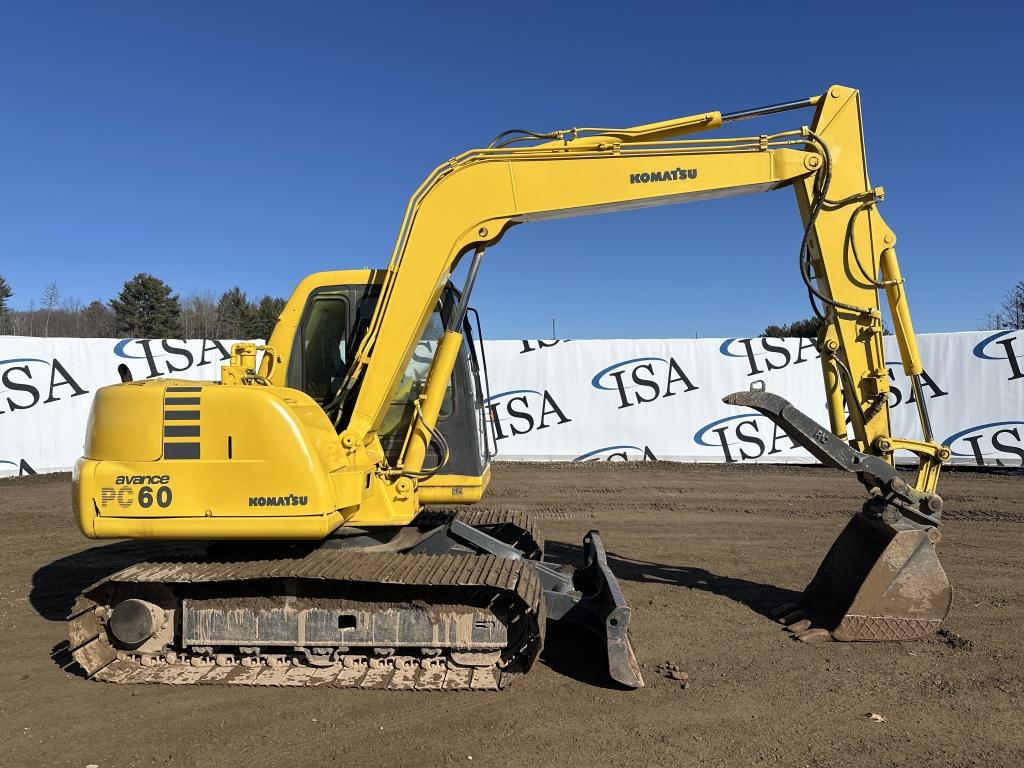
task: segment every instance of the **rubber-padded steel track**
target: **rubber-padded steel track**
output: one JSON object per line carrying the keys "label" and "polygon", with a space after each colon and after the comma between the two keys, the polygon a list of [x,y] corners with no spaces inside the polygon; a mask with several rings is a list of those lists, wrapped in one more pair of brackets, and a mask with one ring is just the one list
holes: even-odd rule
{"label": "rubber-padded steel track", "polygon": [[[543,590],[531,563],[486,555],[443,555],[369,554],[319,548],[301,557],[244,561],[207,560],[144,562],[127,568],[85,590],[76,602],[69,620],[69,643],[73,656],[90,678],[117,683],[226,684],[285,686],[320,686],[441,690],[464,689],[496,689],[504,686],[514,672],[524,672],[533,664],[542,644],[545,624]],[[206,652],[197,654],[186,649],[146,654],[116,649],[105,626],[109,599],[124,585],[139,589],[170,590],[179,600],[208,585],[236,585],[277,579],[292,580],[292,584],[315,583],[385,588],[394,595],[387,602],[401,603],[406,586],[438,596],[430,605],[458,604],[460,595],[492,591],[491,602],[502,597],[511,607],[503,618],[509,629],[509,645],[494,664],[463,666],[446,651],[431,655],[403,648],[379,654],[378,649],[351,649],[308,663],[309,657],[297,652],[239,654]]]}

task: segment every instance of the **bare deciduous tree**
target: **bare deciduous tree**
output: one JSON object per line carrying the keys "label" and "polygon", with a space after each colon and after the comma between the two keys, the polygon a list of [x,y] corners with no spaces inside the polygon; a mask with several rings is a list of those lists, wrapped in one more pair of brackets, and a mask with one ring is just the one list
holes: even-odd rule
{"label": "bare deciduous tree", "polygon": [[60,298],[60,291],[57,285],[56,281],[51,281],[44,289],[42,297],[42,306],[45,313],[44,338],[49,336],[50,319],[53,311],[58,305]]}
{"label": "bare deciduous tree", "polygon": [[983,329],[1000,329],[1005,328],[1024,329],[1024,279],[1013,286],[1004,296],[1001,301],[1000,306],[997,310],[988,312],[983,322]]}
{"label": "bare deciduous tree", "polygon": [[197,338],[208,339],[219,338],[220,328],[220,320],[217,308],[217,296],[211,292],[195,293],[183,300],[181,313],[182,327],[184,338]]}
{"label": "bare deciduous tree", "polygon": [[116,333],[116,317],[112,309],[107,305],[99,301],[94,301],[81,310],[81,319],[82,337],[99,338],[113,337]]}

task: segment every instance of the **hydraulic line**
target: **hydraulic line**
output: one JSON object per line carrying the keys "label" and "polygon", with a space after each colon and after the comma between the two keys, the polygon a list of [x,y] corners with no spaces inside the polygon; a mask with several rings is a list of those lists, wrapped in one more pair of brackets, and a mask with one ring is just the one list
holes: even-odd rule
{"label": "hydraulic line", "polygon": [[425,470],[420,470],[415,472],[409,471],[402,472],[402,474],[414,476],[418,479],[423,480],[429,479],[447,464],[450,458],[450,447],[446,439],[442,434],[431,427],[424,418],[420,404],[417,399],[414,404],[416,413],[417,420],[426,430],[430,436],[431,442],[436,442],[441,449],[441,457],[438,463],[435,467]]}
{"label": "hydraulic line", "polygon": [[824,316],[814,303],[814,298],[831,307],[861,314],[871,314],[873,310],[840,302],[823,295],[813,285],[810,270],[810,241],[817,218],[827,198],[828,189],[831,182],[831,154],[825,142],[809,128],[805,130],[812,143],[822,154],[823,160],[822,167],[815,176],[814,187],[815,195],[812,203],[800,248],[800,268],[801,276],[811,297],[811,305],[817,318],[824,320]]}
{"label": "hydraulic line", "polygon": [[[546,140],[552,140],[560,138],[564,132],[560,131],[555,131],[544,133],[534,132],[526,129],[513,128],[504,131],[497,135],[487,146],[489,148],[503,148],[512,143],[531,139]],[[514,137],[502,142],[501,140],[509,136]]]}
{"label": "hydraulic line", "polygon": [[856,246],[856,241],[855,224],[859,216],[864,212],[870,209],[872,203],[866,202],[860,205],[856,208],[851,216],[850,222],[848,227],[850,248],[855,262],[864,280],[871,286],[879,290],[885,287],[884,283],[880,282],[872,275],[877,273],[877,268],[870,273],[865,269]]}

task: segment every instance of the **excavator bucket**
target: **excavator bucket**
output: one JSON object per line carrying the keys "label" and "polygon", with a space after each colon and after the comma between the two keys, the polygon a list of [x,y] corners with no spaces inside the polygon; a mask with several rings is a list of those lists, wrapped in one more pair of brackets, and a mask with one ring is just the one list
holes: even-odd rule
{"label": "excavator bucket", "polygon": [[808,618],[815,624],[828,629],[833,639],[843,641],[911,640],[924,637],[937,630],[948,614],[952,603],[952,588],[937,556],[935,545],[939,538],[937,528],[927,531],[911,528],[900,530],[881,520],[871,518],[862,512],[852,518],[834,543],[802,596],[798,615],[789,614],[792,622]]}
{"label": "excavator bucket", "polygon": [[902,514],[895,514],[895,507],[880,511],[879,500],[900,496],[909,503],[908,488],[893,465],[876,456],[862,454],[777,395],[761,390],[734,393],[723,398],[726,403],[754,408],[784,429],[788,435],[826,465],[855,473],[878,493],[852,518],[832,546],[815,575],[802,594],[799,605],[785,607],[780,621],[797,631],[802,640],[822,639],[826,634],[839,641],[911,640],[921,638],[937,630],[948,614],[952,603],[952,589],[935,551],[940,537],[937,514],[929,509],[941,509],[941,499],[933,498],[916,499],[919,509],[905,504]]}

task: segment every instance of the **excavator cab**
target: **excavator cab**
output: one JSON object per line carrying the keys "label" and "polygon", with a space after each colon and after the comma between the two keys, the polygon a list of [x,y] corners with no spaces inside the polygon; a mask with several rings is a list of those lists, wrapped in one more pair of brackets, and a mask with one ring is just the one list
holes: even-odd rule
{"label": "excavator cab", "polygon": [[[283,385],[304,392],[322,406],[328,406],[337,391],[349,365],[373,317],[381,291],[380,272],[366,270],[313,274],[291,300],[300,314],[289,343],[272,333],[272,348],[282,357]],[[488,482],[495,441],[483,406],[488,396],[486,361],[481,344],[479,316],[473,311],[476,333],[467,314],[462,327],[463,342],[442,401],[435,430],[439,437],[428,445],[425,466],[434,470],[419,486],[431,503],[471,503],[479,500]],[[431,313],[424,330],[392,396],[379,435],[386,462],[398,466],[413,419],[417,399],[421,398],[436,348],[461,295],[449,281]],[[310,281],[317,284],[309,291]]]}

